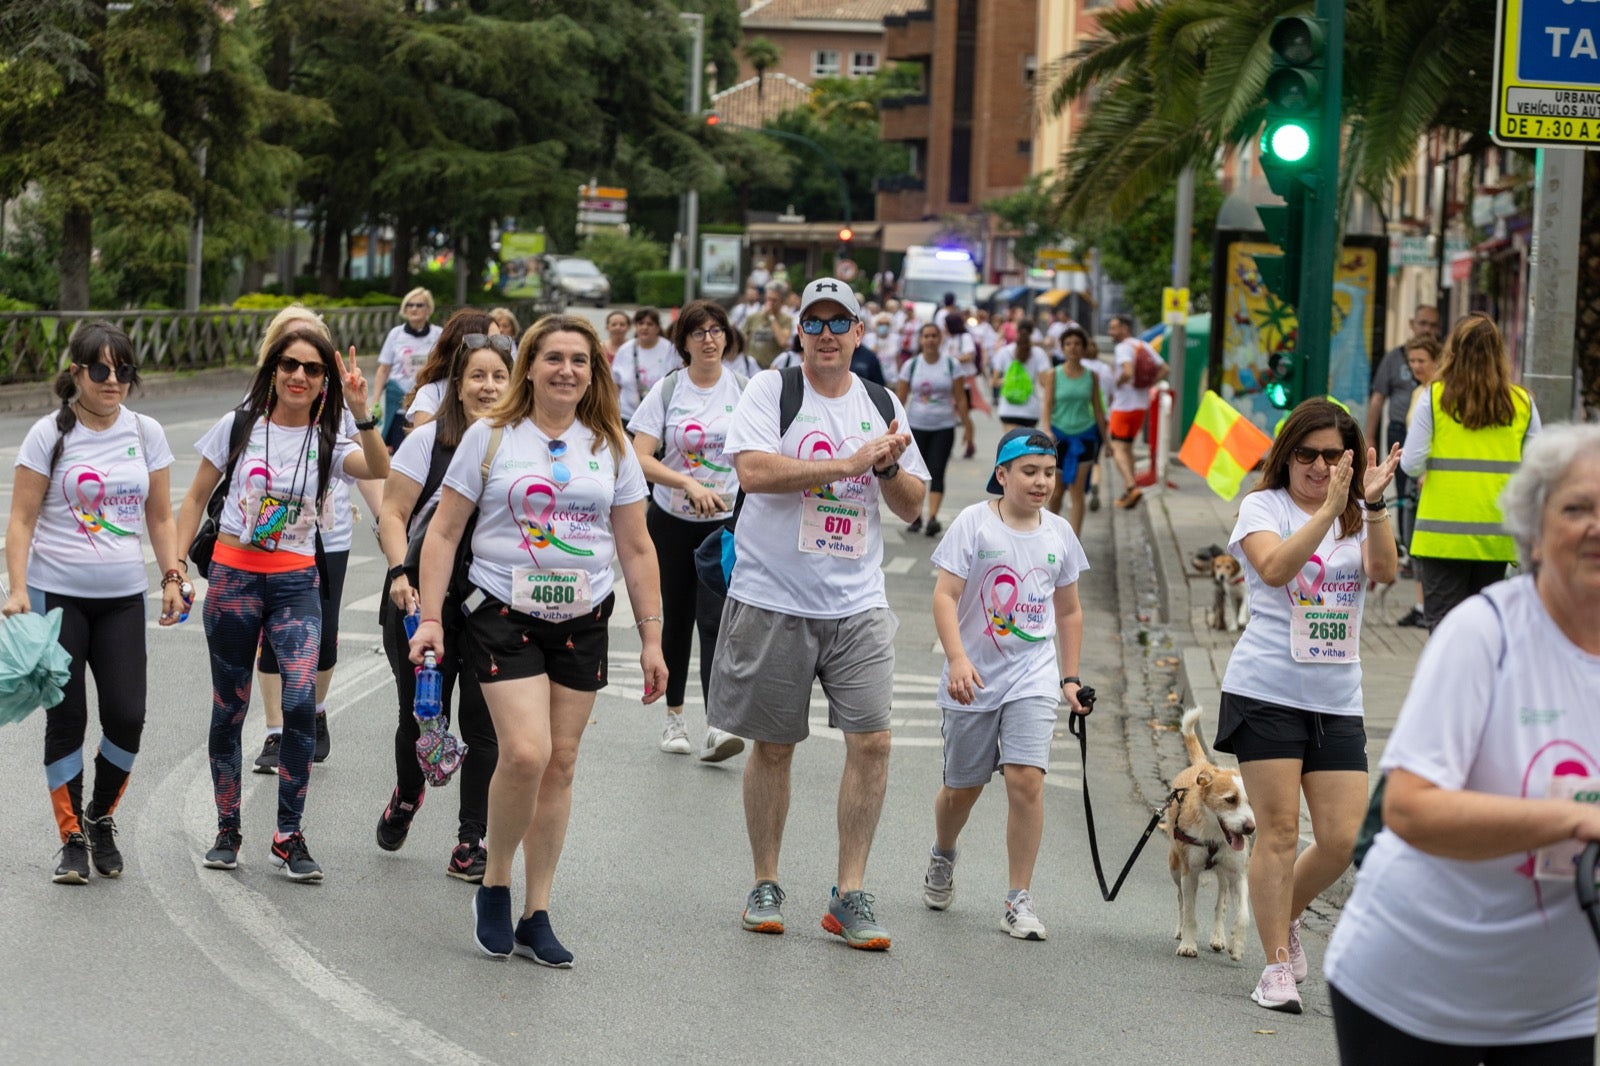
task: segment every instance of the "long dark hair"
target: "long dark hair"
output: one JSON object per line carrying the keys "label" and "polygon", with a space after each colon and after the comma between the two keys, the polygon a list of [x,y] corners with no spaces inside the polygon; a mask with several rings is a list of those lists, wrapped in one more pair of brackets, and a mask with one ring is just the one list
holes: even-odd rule
{"label": "long dark hair", "polygon": [[[290,328],[273,343],[255,374],[241,412],[252,420],[270,417],[277,400],[274,384],[281,357],[288,347],[297,342],[308,344],[316,350],[324,366],[323,389],[313,414],[318,436],[319,476],[317,506],[319,510],[330,479],[331,461],[341,426],[344,401],[341,380],[332,343],[320,330]],[[237,463],[239,455],[229,455],[229,466]]]}
{"label": "long dark hair", "polygon": [[1313,432],[1331,428],[1339,433],[1344,448],[1352,452],[1353,466],[1346,505],[1339,517],[1338,538],[1347,538],[1360,529],[1362,521],[1362,498],[1366,465],[1366,445],[1360,427],[1343,408],[1324,398],[1311,398],[1298,405],[1284,422],[1265,459],[1262,476],[1251,492],[1275,489],[1288,489],[1293,451]]}
{"label": "long dark hair", "polygon": [[[442,327],[442,331],[422,368],[415,379],[416,389],[433,382],[447,378],[450,374],[465,335],[472,333],[487,333],[490,325],[494,321],[489,312],[476,308],[460,308],[451,314]],[[416,394],[415,390],[403,400],[408,407]]]}
{"label": "long dark hair", "polygon": [[114,368],[126,365],[133,367],[133,375],[129,383],[131,389],[140,383],[139,371],[131,341],[124,331],[107,321],[96,320],[81,324],[74,331],[68,343],[69,367],[60,371],[53,382],[53,391],[61,404],[55,419],[58,436],[51,454],[50,466],[52,471],[62,455],[65,437],[77,425],[77,416],[72,405],[79,393],[72,374],[72,366],[87,367],[99,362],[103,353],[110,353]]}
{"label": "long dark hair", "polygon": [[513,358],[511,352],[503,352],[491,346],[478,349],[470,349],[464,344],[459,346],[458,353],[452,364],[445,391],[437,417],[436,441],[443,447],[453,449],[458,446],[462,437],[470,424],[460,397],[461,386],[473,355],[482,350],[492,351],[500,357],[509,376],[513,369]]}
{"label": "long dark hair", "polygon": [[692,332],[711,323],[721,328],[731,351],[733,327],[725,309],[718,303],[705,299],[696,299],[682,309],[673,327],[671,341],[684,365],[688,366],[693,359],[687,347]]}

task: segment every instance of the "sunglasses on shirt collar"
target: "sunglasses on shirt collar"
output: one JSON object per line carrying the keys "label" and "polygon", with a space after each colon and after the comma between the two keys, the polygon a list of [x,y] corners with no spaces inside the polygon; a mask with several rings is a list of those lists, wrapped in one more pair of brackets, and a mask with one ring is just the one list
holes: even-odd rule
{"label": "sunglasses on shirt collar", "polygon": [[805,333],[813,336],[822,334],[825,327],[835,335],[842,335],[848,332],[856,323],[857,319],[847,316],[837,316],[826,320],[815,318],[803,318],[800,322],[800,329]]}
{"label": "sunglasses on shirt collar", "polygon": [[97,384],[105,383],[114,373],[119,384],[128,384],[133,380],[136,373],[136,367],[130,363],[119,363],[114,368],[102,362],[88,364],[82,364],[90,380]]}

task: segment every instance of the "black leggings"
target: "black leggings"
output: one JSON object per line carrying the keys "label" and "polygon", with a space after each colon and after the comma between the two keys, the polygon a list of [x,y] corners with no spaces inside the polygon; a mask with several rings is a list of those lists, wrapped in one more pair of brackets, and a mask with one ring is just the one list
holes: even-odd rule
{"label": "black leggings", "polygon": [[[336,666],[341,602],[348,566],[349,550],[325,553],[329,595],[322,602],[322,629],[318,653],[317,671],[322,672],[331,670]],[[270,642],[263,639],[258,650],[257,669],[262,674],[280,674],[277,656]]]}
{"label": "black leggings", "polygon": [[1507,563],[1503,562],[1429,557],[1418,556],[1416,560],[1423,564],[1420,573],[1424,602],[1425,625],[1431,631],[1460,603],[1506,577]]}
{"label": "black leggings", "polygon": [[83,767],[83,751],[88,719],[85,666],[94,671],[102,736],[96,757],[92,816],[111,815],[122,795],[138,750],[146,717],[147,665],[145,630],[145,597],[141,594],[107,599],[75,597],[49,592],[34,591],[30,598],[45,611],[62,608],[62,625],[58,643],[71,655],[71,672],[61,703],[46,710],[44,764],[56,820],[63,842],[69,833],[81,832]]}
{"label": "black leggings", "polygon": [[703,699],[707,699],[723,604],[723,599],[699,583],[693,554],[705,538],[722,529],[723,522],[694,522],[668,515],[652,499],[647,512],[647,526],[656,549],[661,583],[663,626],[663,653],[669,673],[666,695],[667,707],[683,707],[687,687],[688,667],[695,630],[700,634],[700,673]]}
{"label": "black leggings", "polygon": [[945,489],[944,481],[946,469],[954,447],[955,437],[955,427],[937,430],[926,430],[910,429],[914,442],[930,473],[929,492],[943,493]]}
{"label": "black leggings", "polygon": [[[468,749],[460,771],[458,839],[477,843],[486,833],[488,791],[498,758],[497,736],[480,686],[471,671],[459,671],[459,656],[448,654],[439,666],[442,681],[441,706],[448,723],[453,694],[459,681],[459,706],[456,721]],[[403,614],[391,606],[384,613],[383,644],[395,678],[398,700],[398,722],[394,740],[394,757],[399,791],[409,802],[423,793],[426,783],[418,763],[415,746],[421,732],[413,710],[416,683],[415,666],[409,660],[409,643],[405,635]],[[465,634],[457,620],[463,617],[454,601],[447,603],[443,612],[450,621],[446,634],[446,648],[460,648]]]}
{"label": "black leggings", "polygon": [[1408,1066],[1574,1066],[1593,1066],[1595,1043],[1593,1036],[1526,1044],[1486,1046],[1466,1046],[1437,1043],[1412,1036],[1378,1018],[1357,1005],[1330,985],[1329,990],[1341,1063],[1347,1066],[1367,1066],[1371,1064],[1404,1063]]}

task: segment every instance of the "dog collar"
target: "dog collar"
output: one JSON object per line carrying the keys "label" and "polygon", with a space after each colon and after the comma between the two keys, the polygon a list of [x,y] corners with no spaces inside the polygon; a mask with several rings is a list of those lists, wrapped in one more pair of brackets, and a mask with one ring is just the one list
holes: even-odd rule
{"label": "dog collar", "polygon": [[1219,845],[1215,843],[1207,843],[1194,838],[1175,825],[1173,831],[1174,838],[1187,845],[1206,848],[1207,852],[1207,861],[1204,870],[1209,870],[1215,867],[1217,854],[1219,850]]}

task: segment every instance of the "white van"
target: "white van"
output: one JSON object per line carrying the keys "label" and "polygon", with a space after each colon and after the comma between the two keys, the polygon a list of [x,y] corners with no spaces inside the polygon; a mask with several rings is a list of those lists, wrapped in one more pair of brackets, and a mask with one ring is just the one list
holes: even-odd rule
{"label": "white van", "polygon": [[976,292],[979,276],[971,254],[964,249],[927,246],[912,246],[907,249],[901,272],[900,295],[909,312],[921,322],[931,322],[947,294],[954,294],[956,305],[967,312],[976,305]]}

